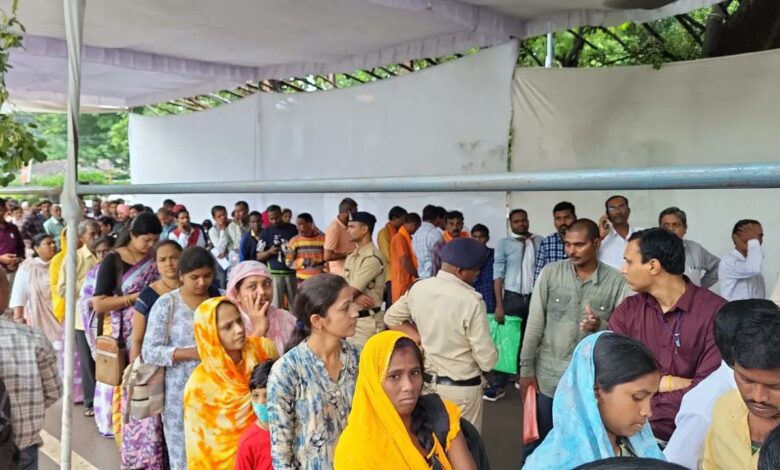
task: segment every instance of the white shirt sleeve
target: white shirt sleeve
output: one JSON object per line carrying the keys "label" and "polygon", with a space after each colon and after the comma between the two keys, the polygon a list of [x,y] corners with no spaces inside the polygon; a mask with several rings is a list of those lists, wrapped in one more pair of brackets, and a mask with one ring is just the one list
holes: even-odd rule
{"label": "white shirt sleeve", "polygon": [[9,305],[9,308],[24,307],[29,294],[29,271],[26,269],[19,269],[15,275],[13,287]]}
{"label": "white shirt sleeve", "polygon": [[759,240],[748,240],[747,257],[743,260],[730,256],[724,257],[721,261],[721,267],[719,271],[719,277],[723,278],[740,279],[748,279],[753,277],[762,274],[763,254]]}
{"label": "white shirt sleeve", "polygon": [[668,461],[685,467],[692,470],[699,469],[701,460],[703,456],[705,443],[709,427],[709,422],[704,418],[693,413],[686,413],[684,414],[679,414],[675,420],[676,428],[667,445],[663,452]]}

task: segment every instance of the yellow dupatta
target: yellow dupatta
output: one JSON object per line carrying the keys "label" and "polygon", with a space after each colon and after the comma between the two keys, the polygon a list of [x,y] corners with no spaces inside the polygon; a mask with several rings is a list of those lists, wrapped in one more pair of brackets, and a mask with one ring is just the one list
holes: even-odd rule
{"label": "yellow dupatta", "polygon": [[[397,340],[409,337],[401,332],[389,330],[376,334],[367,341],[361,353],[356,389],[347,426],[340,436],[335,453],[335,470],[374,470],[382,468],[393,469],[429,470],[430,468],[425,459],[414,445],[398,413],[383,388],[383,384],[394,348]],[[450,433],[447,438],[447,447],[460,430],[460,412],[453,403],[445,401],[445,406],[450,416]],[[442,446],[434,436],[434,451],[440,458],[443,470],[452,470]]]}
{"label": "yellow dupatta", "polygon": [[256,421],[251,402],[251,393],[248,380],[255,365],[279,357],[273,342],[267,338],[247,337],[240,364],[235,364],[222,347],[217,333],[216,312],[218,304],[231,301],[224,297],[216,297],[203,302],[195,311],[194,334],[201,362],[196,368],[187,383],[184,393],[184,410],[186,454],[188,469],[234,469],[239,440],[244,433]]}
{"label": "yellow dupatta", "polygon": [[65,257],[67,244],[66,243],[66,230],[63,230],[60,236],[61,245],[61,250],[51,259],[49,267],[49,276],[52,301],[53,313],[58,322],[62,323],[65,316],[65,299],[59,295],[58,289],[57,287],[61,271],[61,268]]}

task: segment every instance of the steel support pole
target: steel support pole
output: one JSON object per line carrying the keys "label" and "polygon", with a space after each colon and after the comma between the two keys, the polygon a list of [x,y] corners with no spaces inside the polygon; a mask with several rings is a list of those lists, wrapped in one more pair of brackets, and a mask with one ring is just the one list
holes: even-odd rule
{"label": "steel support pole", "polygon": [[63,215],[67,225],[67,243],[65,260],[66,290],[66,310],[64,330],[65,339],[64,352],[64,391],[62,399],[61,443],[60,469],[70,470],[71,466],[74,366],[76,295],[76,251],[78,247],[78,231],[77,226],[82,213],[81,204],[77,194],[77,165],[79,133],[81,57],[85,0],[64,0],[63,4],[68,57],[68,137],[67,164],[61,200]]}
{"label": "steel support pole", "polygon": [[473,175],[388,177],[325,179],[307,179],[259,181],[118,185],[79,185],[78,194],[160,194],[278,193],[282,194],[372,192],[391,193],[414,192],[475,192],[629,190],[775,188],[780,188],[780,161],[758,163],[632,168],[615,168],[529,172],[519,172]]}
{"label": "steel support pole", "polygon": [[546,36],[546,43],[547,49],[545,61],[545,68],[552,68],[555,60],[554,53],[554,38],[553,34],[551,30],[551,26],[548,22],[548,32]]}

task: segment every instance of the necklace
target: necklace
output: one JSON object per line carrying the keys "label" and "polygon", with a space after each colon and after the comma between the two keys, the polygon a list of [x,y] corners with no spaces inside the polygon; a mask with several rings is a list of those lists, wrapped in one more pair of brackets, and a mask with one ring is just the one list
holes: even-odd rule
{"label": "necklace", "polygon": [[161,278],[160,281],[168,290],[169,291],[171,291],[176,289],[180,286],[173,286],[173,287],[169,285],[165,282],[165,279]]}

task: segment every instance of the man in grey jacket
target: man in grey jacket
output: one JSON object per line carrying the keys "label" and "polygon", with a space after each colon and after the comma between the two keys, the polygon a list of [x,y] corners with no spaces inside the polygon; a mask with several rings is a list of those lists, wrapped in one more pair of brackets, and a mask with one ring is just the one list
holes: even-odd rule
{"label": "man in grey jacket", "polygon": [[659,227],[675,234],[683,240],[685,255],[685,275],[690,279],[693,284],[706,288],[710,288],[713,285],[718,282],[718,270],[720,259],[716,256],[712,254],[695,241],[689,240],[684,238],[687,231],[687,217],[685,212],[677,207],[669,207],[661,212],[659,216]]}

